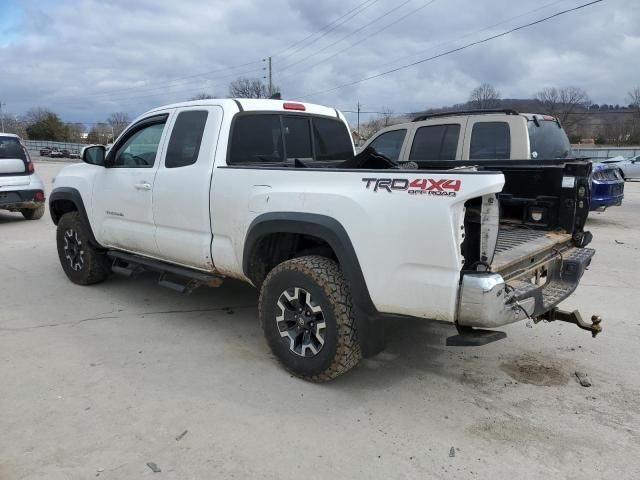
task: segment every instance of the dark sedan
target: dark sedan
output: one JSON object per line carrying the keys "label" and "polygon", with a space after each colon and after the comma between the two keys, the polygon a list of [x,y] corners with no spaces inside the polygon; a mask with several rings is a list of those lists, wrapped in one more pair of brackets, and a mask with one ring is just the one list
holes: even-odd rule
{"label": "dark sedan", "polygon": [[624,180],[619,170],[616,166],[609,164],[594,163],[592,171],[592,187],[590,203],[590,210],[602,210],[608,207],[621,205],[624,195]]}

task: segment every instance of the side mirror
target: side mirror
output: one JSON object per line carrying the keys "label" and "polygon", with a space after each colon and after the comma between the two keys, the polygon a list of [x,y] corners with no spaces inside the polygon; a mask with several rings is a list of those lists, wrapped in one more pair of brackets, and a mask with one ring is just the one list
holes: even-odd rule
{"label": "side mirror", "polygon": [[82,149],[81,156],[84,162],[92,165],[103,166],[105,165],[106,148],[102,145],[91,145]]}

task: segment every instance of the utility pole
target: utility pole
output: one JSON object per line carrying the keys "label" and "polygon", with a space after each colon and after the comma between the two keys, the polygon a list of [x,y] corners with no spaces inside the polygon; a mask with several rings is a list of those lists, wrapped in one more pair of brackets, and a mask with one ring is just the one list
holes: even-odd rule
{"label": "utility pole", "polygon": [[360,133],[360,117],[361,105],[359,101],[357,104],[357,128],[358,144],[360,145],[361,140]]}
{"label": "utility pole", "polygon": [[272,73],[272,58],[270,55],[268,58],[268,88],[269,96],[273,95]]}
{"label": "utility pole", "polygon": [[2,133],[6,132],[5,131],[4,126],[4,115],[2,111],[2,107],[6,105],[6,103],[3,103],[0,99],[0,122]]}

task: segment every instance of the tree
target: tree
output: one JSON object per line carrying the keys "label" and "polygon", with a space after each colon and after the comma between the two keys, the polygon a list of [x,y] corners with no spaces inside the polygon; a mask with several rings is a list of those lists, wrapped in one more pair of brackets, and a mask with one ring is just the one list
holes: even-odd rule
{"label": "tree", "polygon": [[[263,83],[261,79],[257,78],[250,79],[245,77],[240,77],[229,84],[229,96],[235,98],[266,98],[270,97],[267,86]],[[278,91],[278,89],[274,87],[274,91]]]}
{"label": "tree", "polygon": [[570,87],[556,88],[557,87],[546,88],[538,92],[535,96],[543,113],[553,116],[559,120],[566,128],[570,128],[578,123],[579,119],[575,113],[587,109],[591,104],[588,94],[581,88],[569,86]]}
{"label": "tree", "polygon": [[67,131],[67,135],[65,141],[76,143],[82,143],[82,135],[85,130],[84,124],[80,123],[67,123],[66,125]]}
{"label": "tree", "polygon": [[51,111],[43,108],[37,108],[29,111],[26,116],[27,123],[26,132],[29,138],[35,140],[65,141],[68,135],[67,126],[61,120],[58,115]]}
{"label": "tree", "polygon": [[628,92],[628,97],[630,104],[629,106],[637,112],[638,116],[640,116],[640,86],[638,86]]}
{"label": "tree", "polygon": [[201,100],[210,99],[214,99],[219,98],[215,95],[214,95],[202,92],[190,98],[189,97],[189,101]]}
{"label": "tree", "polygon": [[118,137],[123,130],[129,125],[130,121],[129,115],[124,112],[115,112],[110,115],[107,120],[107,124],[112,128],[112,135],[114,139]]}
{"label": "tree", "polygon": [[105,123],[98,123],[91,128],[88,135],[87,142],[93,144],[104,144],[111,143],[108,141],[112,140],[112,134],[111,127]]}
{"label": "tree", "polygon": [[498,90],[497,90],[490,84],[485,83],[472,90],[469,97],[468,104],[471,108],[478,109],[482,109],[495,108],[499,106],[501,96]]}

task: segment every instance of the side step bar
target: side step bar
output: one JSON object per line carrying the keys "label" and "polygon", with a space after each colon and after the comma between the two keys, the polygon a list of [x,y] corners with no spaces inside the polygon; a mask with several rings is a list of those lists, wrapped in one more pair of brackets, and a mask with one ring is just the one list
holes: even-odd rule
{"label": "side step bar", "polygon": [[151,271],[160,273],[159,284],[160,285],[182,293],[189,293],[199,286],[219,287],[223,282],[223,277],[171,264],[157,260],[137,255],[116,251],[108,251],[107,256],[112,259],[112,272],[120,274],[129,277],[135,277],[146,271]]}

